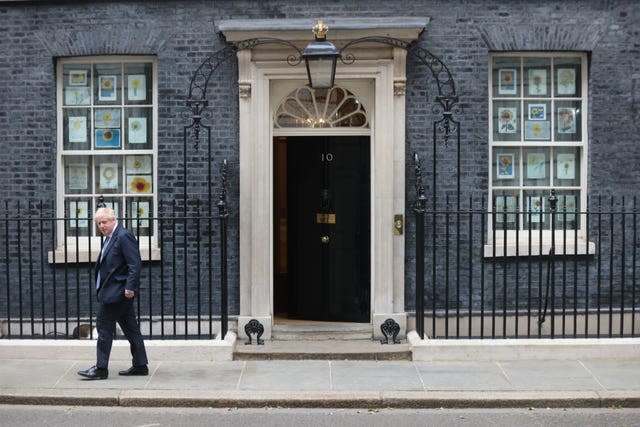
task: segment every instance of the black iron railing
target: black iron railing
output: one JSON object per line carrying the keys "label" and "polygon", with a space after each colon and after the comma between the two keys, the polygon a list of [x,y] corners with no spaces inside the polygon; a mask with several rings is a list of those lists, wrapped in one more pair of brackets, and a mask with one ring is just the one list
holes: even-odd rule
{"label": "black iron railing", "polygon": [[[559,209],[546,199],[547,211],[504,210],[508,203],[479,197],[461,201],[443,198],[442,206],[433,210],[422,196],[414,210],[417,222],[415,240],[408,237],[409,245],[415,244],[416,266],[408,269],[407,286],[415,289],[416,330],[425,337],[443,338],[634,337],[640,335],[639,247],[637,198],[589,198],[584,210]],[[0,217],[0,321],[4,337],[63,338],[91,334],[96,307],[92,274],[100,242],[79,234],[76,219],[54,217],[51,203],[4,204]],[[237,310],[237,289],[233,285],[227,291],[227,217],[225,195],[220,196],[217,215],[202,214],[200,201],[191,201],[186,211],[180,201],[159,204],[156,218],[121,218],[123,224],[137,233],[144,261],[137,310],[144,334],[151,338],[213,338],[217,331],[227,331],[228,312]]]}
{"label": "black iron railing", "polygon": [[[64,338],[93,337],[94,320],[97,308],[94,285],[94,264],[100,245],[100,237],[88,238],[89,230],[95,227],[91,218],[56,218],[52,203],[17,203],[11,206],[7,201],[0,214],[0,279],[2,283],[0,299],[0,327],[5,338]],[[211,339],[218,335],[224,336],[228,329],[227,256],[227,224],[226,192],[218,201],[219,214],[201,214],[203,204],[197,200],[189,201],[186,210],[180,201],[159,202],[157,217],[133,218],[121,217],[118,221],[135,233],[138,239],[143,260],[139,293],[137,299],[137,311],[143,334],[150,338],[174,338]]]}
{"label": "black iron railing", "polygon": [[553,191],[540,205],[548,209],[520,211],[516,207],[506,211],[507,201],[498,196],[488,204],[486,197],[470,198],[464,202],[447,197],[438,209],[430,208],[427,203],[416,204],[416,247],[415,286],[425,288],[416,290],[416,330],[421,337],[446,338],[543,338],[634,337],[640,335],[640,292],[637,275],[640,270],[638,258],[638,214],[636,198],[622,198],[600,197],[588,199],[586,210],[558,208],[558,198]]}

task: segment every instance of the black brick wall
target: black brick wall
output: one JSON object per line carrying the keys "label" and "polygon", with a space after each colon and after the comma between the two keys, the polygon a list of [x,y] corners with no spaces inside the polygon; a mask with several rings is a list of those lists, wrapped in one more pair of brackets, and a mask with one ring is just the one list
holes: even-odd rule
{"label": "black brick wall", "polygon": [[[589,52],[589,195],[635,194],[640,183],[640,151],[638,138],[640,111],[640,6],[635,0],[499,1],[474,0],[446,1],[416,0],[318,1],[112,1],[0,2],[0,202],[27,200],[52,202],[56,187],[56,144],[55,59],[64,56],[146,54],[157,55],[159,114],[158,149],[158,194],[169,201],[181,194],[183,186],[182,137],[184,102],[192,73],[206,57],[224,46],[216,35],[216,20],[240,18],[328,18],[333,17],[426,16],[431,19],[419,45],[442,59],[454,76],[462,110],[456,117],[461,123],[461,171],[455,169],[455,146],[438,147],[438,192],[454,192],[453,178],[459,171],[463,197],[487,191],[487,71],[489,51],[511,50],[576,50]],[[210,83],[209,100],[213,117],[214,159],[228,158],[230,163],[230,241],[232,313],[238,310],[238,165],[236,64],[225,64]],[[414,151],[431,156],[432,101],[437,92],[424,67],[410,58],[407,94],[407,162]],[[197,153],[190,145],[188,177],[194,197],[206,194],[207,169],[202,146]],[[413,225],[407,220],[407,305],[410,309],[414,286],[412,254],[414,250]],[[407,168],[407,217],[411,215],[414,179],[412,167]],[[9,274],[1,273],[0,312],[6,309],[5,278],[18,276],[12,264]],[[427,196],[432,190],[430,172],[425,173]]]}

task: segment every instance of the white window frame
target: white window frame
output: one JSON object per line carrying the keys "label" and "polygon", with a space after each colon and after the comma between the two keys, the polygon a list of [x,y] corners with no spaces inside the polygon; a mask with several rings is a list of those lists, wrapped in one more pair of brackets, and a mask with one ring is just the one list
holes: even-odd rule
{"label": "white window frame", "polygon": [[[525,212],[528,208],[523,194],[527,191],[536,191],[545,195],[545,210],[549,210],[547,198],[553,187],[561,198],[562,191],[575,191],[579,196],[579,204],[576,211],[585,212],[587,207],[586,198],[588,186],[588,62],[587,54],[583,52],[493,52],[489,54],[488,73],[488,119],[489,123],[488,164],[489,175],[488,180],[488,223],[484,256],[489,257],[540,255],[548,254],[553,241],[556,254],[595,254],[595,244],[586,240],[586,214],[575,214],[575,220],[579,222],[576,241],[576,233],[573,227],[563,230],[562,224],[556,221],[555,243],[550,229],[533,229],[530,234],[525,224],[526,214],[520,213],[519,231],[511,228],[505,232],[502,227],[496,227],[494,242],[493,209],[494,191],[500,196],[501,191],[511,191],[517,195],[518,207],[519,212]],[[547,170],[549,185],[529,186],[524,184],[525,166],[524,154],[527,149],[543,148],[548,155],[558,148],[570,148],[575,146],[579,151],[579,185],[573,186],[554,185],[554,168],[557,160],[555,155],[549,156]],[[580,115],[581,137],[579,141],[555,141],[556,103],[566,101],[579,103]],[[549,58],[550,71],[546,77],[550,80],[549,93],[536,98],[525,94],[525,58]],[[559,96],[555,94],[556,76],[555,62],[559,58],[580,58],[580,81],[574,82],[580,90],[579,96]],[[497,141],[494,137],[494,103],[499,106],[501,101],[503,105],[517,104],[517,128],[521,138],[511,141]],[[519,66],[515,67],[517,73],[515,94],[502,95],[494,93],[494,86],[501,82],[494,82],[494,58],[519,58]],[[546,104],[546,116],[549,123],[549,140],[535,140],[525,139],[525,121],[529,119],[524,107],[537,101],[541,104]],[[514,166],[519,170],[514,179],[518,184],[501,186],[496,184],[497,178],[496,160],[501,148],[517,152]],[[497,211],[495,216],[505,214]],[[558,209],[557,216],[563,213]]]}
{"label": "white window frame", "polygon": [[[65,218],[66,199],[73,199],[73,195],[65,193],[65,156],[81,155],[92,158],[99,155],[109,155],[121,158],[120,167],[124,168],[125,155],[152,155],[152,191],[148,195],[151,200],[153,218],[158,216],[157,163],[158,106],[157,85],[157,58],[153,56],[115,56],[107,55],[59,58],[56,65],[57,118],[56,173],[56,218]],[[123,111],[127,108],[151,108],[151,148],[123,150],[126,127],[125,114],[120,114],[121,148],[96,150],[94,145],[85,150],[65,150],[64,137],[64,110],[68,108],[89,108],[87,123],[90,132],[94,132],[95,108],[117,107]],[[117,81],[120,102],[112,104],[100,104],[94,99],[95,79],[91,77],[95,64],[122,64],[118,79],[124,75],[124,66],[128,63],[150,63],[152,78],[146,84],[151,86],[151,101],[138,104],[125,104],[126,89],[124,82]],[[56,248],[48,253],[49,263],[61,263],[92,262],[96,260],[101,245],[101,237],[93,224],[89,224],[89,236],[65,235],[64,223],[56,220]],[[73,106],[65,105],[64,78],[64,68],[74,64],[90,66],[91,71],[86,78],[91,100],[88,104]],[[142,260],[160,260],[160,251],[158,247],[158,221],[152,221],[151,236],[142,236],[138,238]],[[126,182],[121,182],[122,193],[104,194],[106,200],[120,198],[119,217],[128,217],[126,199],[133,197],[127,194],[125,187]],[[95,184],[85,194],[92,199],[89,209],[94,210],[101,192],[94,193]],[[91,167],[91,161],[88,173],[93,176],[95,167]],[[90,135],[89,142],[93,141],[94,136]],[[92,212],[88,212],[88,217],[93,217]]]}

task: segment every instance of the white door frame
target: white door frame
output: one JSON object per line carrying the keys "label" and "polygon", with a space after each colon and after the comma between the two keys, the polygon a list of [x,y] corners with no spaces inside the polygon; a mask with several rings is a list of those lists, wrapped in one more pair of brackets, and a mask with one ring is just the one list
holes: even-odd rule
{"label": "white door frame", "polygon": [[[238,335],[245,338],[244,327],[252,318],[258,320],[264,327],[264,338],[271,338],[274,311],[273,290],[273,246],[273,114],[281,95],[272,94],[273,82],[292,80],[303,81],[307,78],[304,64],[292,67],[285,60],[290,52],[288,48],[271,46],[267,49],[242,50],[238,52],[239,95],[240,217],[240,311],[238,321]],[[390,317],[400,324],[402,337],[406,334],[406,317],[404,301],[404,234],[394,234],[394,215],[405,215],[405,112],[406,50],[385,45],[369,47],[360,52],[362,59],[350,65],[338,64],[336,82],[361,80],[372,82],[373,94],[373,115],[368,111],[370,120],[371,154],[371,323],[372,337],[381,337],[380,325]],[[243,40],[247,34],[224,31],[228,41]],[[345,134],[343,129],[320,129],[316,135]],[[278,37],[283,33],[264,32],[261,37]],[[291,38],[302,40],[307,36],[300,35]],[[414,31],[413,37],[417,37],[420,31]]]}

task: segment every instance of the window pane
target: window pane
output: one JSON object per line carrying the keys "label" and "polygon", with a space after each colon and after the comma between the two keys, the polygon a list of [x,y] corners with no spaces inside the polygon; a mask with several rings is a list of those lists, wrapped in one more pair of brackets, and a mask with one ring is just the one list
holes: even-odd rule
{"label": "window pane", "polygon": [[525,121],[525,140],[550,140],[550,128],[551,124],[550,117],[550,101],[525,101],[524,119]]}
{"label": "window pane", "polygon": [[493,105],[493,137],[495,141],[521,141],[519,105],[521,104],[517,101],[496,101]]}
{"label": "window pane", "polygon": [[125,170],[126,174],[126,194],[147,194],[152,193],[153,189],[152,186],[153,176],[152,155],[132,155],[130,156],[126,156],[126,166]]}
{"label": "window pane", "polygon": [[92,179],[90,165],[90,156],[64,156],[64,163],[65,187],[65,194],[77,194],[90,193],[92,186]]}
{"label": "window pane", "polygon": [[124,80],[125,104],[152,104],[152,65],[149,63],[126,63],[124,66]]}
{"label": "window pane", "polygon": [[81,105],[89,105],[91,102],[90,90],[91,76],[91,66],[87,64],[68,64],[63,67],[62,83],[63,89],[63,101],[64,105],[72,106]]}
{"label": "window pane", "polygon": [[523,163],[524,173],[523,186],[550,186],[550,180],[549,165],[551,160],[548,148],[539,147],[537,148],[528,148],[524,150]]}
{"label": "window pane", "polygon": [[545,229],[549,229],[549,215],[547,214],[548,208],[548,194],[539,190],[534,191],[523,191],[525,205],[524,206],[524,214],[523,223],[526,230],[530,228],[533,230]]}
{"label": "window pane", "polygon": [[153,207],[152,199],[147,197],[137,197],[135,198],[127,198],[127,207],[128,217],[127,226],[131,229],[134,234],[142,236],[148,236],[152,234],[152,223],[151,218],[154,216],[152,211]]}
{"label": "window pane", "polygon": [[578,229],[580,225],[579,222],[581,216],[576,213],[580,212],[580,200],[579,191],[575,190],[576,191],[561,191],[557,192],[558,201],[557,208],[557,212],[554,226],[556,230],[575,230],[577,225]]}
{"label": "window pane", "polygon": [[91,120],[88,108],[68,108],[63,110],[63,144],[65,150],[88,150],[90,147],[90,134]]}
{"label": "window pane", "polygon": [[581,167],[580,162],[580,154],[581,150],[580,147],[563,147],[555,149],[555,156],[554,181],[556,186],[579,186],[580,184]]}
{"label": "window pane", "polygon": [[118,63],[114,64],[94,64],[94,104],[121,104],[121,64]]}
{"label": "window pane", "polygon": [[555,131],[555,137],[556,141],[582,141],[581,122],[581,101],[556,101],[555,120],[556,120]]}
{"label": "window pane", "polygon": [[78,198],[76,199],[65,199],[65,218],[68,218],[65,222],[66,235],[69,237],[80,236],[89,236],[89,223],[90,225],[89,217],[92,210],[91,201],[89,198]]}
{"label": "window pane", "polygon": [[98,108],[94,110],[95,146],[96,149],[117,149],[121,148],[121,108]]}
{"label": "window pane", "polygon": [[550,85],[551,81],[550,70],[550,58],[535,58],[524,58],[524,67],[525,77],[524,82],[525,92],[525,96],[530,97],[550,97],[551,95]]}
{"label": "window pane", "polygon": [[123,187],[121,157],[119,156],[95,156],[96,193],[103,194],[107,194],[122,193],[122,185]]}
{"label": "window pane", "polygon": [[566,58],[554,58],[555,78],[555,89],[554,94],[558,97],[581,97],[581,59],[578,57],[568,57]]}
{"label": "window pane", "polygon": [[126,132],[125,149],[133,149],[137,150],[142,149],[152,149],[152,108],[125,108],[125,126]]}
{"label": "window pane", "polygon": [[493,57],[493,67],[492,71],[493,77],[493,85],[492,92],[494,97],[516,97],[520,96],[520,57]]}
{"label": "window pane", "polygon": [[493,186],[519,186],[520,174],[519,148],[499,147],[495,147],[493,153]]}
{"label": "window pane", "polygon": [[129,175],[136,175],[140,174],[144,175],[152,173],[152,155],[131,155],[126,157],[126,173]]}
{"label": "window pane", "polygon": [[516,190],[496,190],[494,194],[492,210],[495,214],[493,221],[496,230],[513,230],[517,228],[519,220],[517,213],[519,210],[519,192]]}

